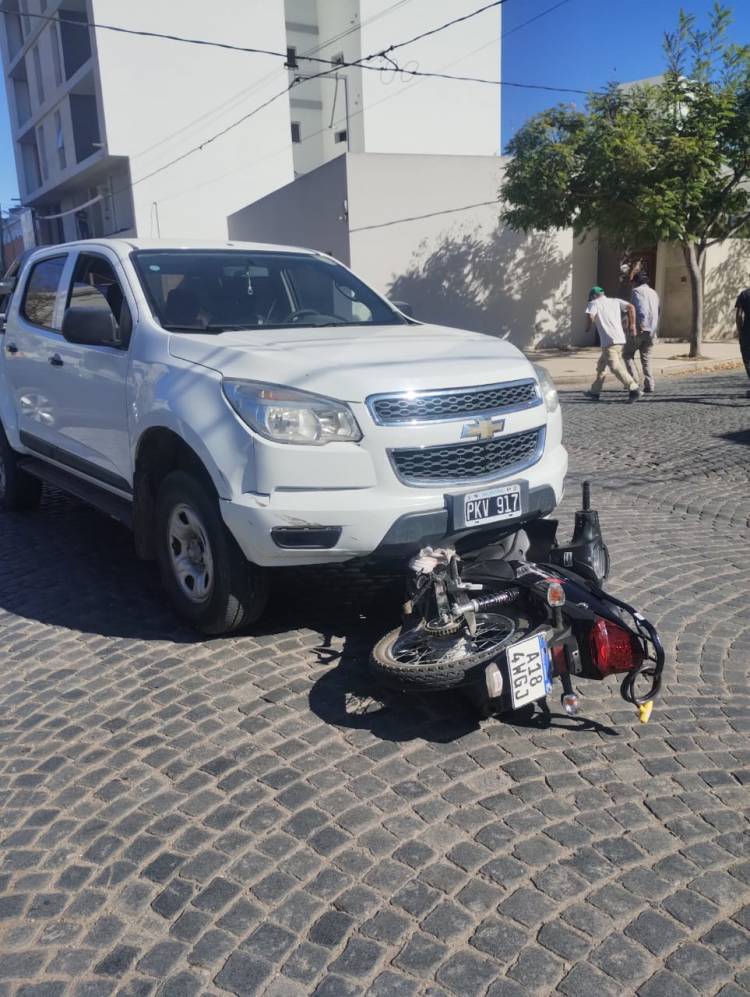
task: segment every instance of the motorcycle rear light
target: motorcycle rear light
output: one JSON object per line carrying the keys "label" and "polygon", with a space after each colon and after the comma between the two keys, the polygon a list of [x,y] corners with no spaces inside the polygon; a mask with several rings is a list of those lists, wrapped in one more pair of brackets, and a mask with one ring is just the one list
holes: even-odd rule
{"label": "motorcycle rear light", "polygon": [[565,604],[566,598],[565,590],[559,581],[553,581],[548,584],[546,596],[548,605],[553,608],[561,607]]}
{"label": "motorcycle rear light", "polygon": [[555,673],[559,675],[568,671],[566,658],[565,647],[563,644],[557,644],[550,647]]}
{"label": "motorcycle rear light", "polygon": [[603,676],[621,672],[629,672],[643,663],[643,653],[640,643],[636,637],[626,629],[608,620],[598,618],[592,629],[590,637],[590,647],[593,664]]}

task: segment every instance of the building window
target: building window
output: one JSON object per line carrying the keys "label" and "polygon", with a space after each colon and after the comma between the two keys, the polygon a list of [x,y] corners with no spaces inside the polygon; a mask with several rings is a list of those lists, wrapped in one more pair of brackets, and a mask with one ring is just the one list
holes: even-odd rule
{"label": "building window", "polygon": [[37,126],[37,141],[39,160],[40,164],[41,176],[43,182],[47,180],[49,175],[48,163],[45,136],[43,122]]}
{"label": "building window", "polygon": [[19,0],[18,6],[21,16],[24,37],[28,36],[31,29],[29,16],[27,12],[27,4],[28,0]]}
{"label": "building window", "polygon": [[291,135],[293,143],[301,143],[301,126],[300,122],[292,121],[291,124]]}
{"label": "building window", "polygon": [[38,104],[40,105],[44,103],[45,99],[44,89],[39,48],[37,44],[33,50],[32,58],[33,60],[37,92]]}
{"label": "building window", "polygon": [[335,132],[335,143],[342,143],[347,141],[347,130],[343,130]]}
{"label": "building window", "polygon": [[66,155],[65,151],[64,134],[62,122],[62,118],[60,110],[54,111],[54,121],[56,140],[56,145],[58,157],[58,163],[60,170],[64,170],[67,165]]}
{"label": "building window", "polygon": [[49,33],[52,55],[55,83],[59,86],[63,83],[62,64],[60,46],[59,28],[58,23],[54,23],[51,27]]}
{"label": "building window", "polygon": [[287,68],[291,70],[298,68],[297,59],[297,50],[295,46],[287,46],[287,57],[286,62]]}

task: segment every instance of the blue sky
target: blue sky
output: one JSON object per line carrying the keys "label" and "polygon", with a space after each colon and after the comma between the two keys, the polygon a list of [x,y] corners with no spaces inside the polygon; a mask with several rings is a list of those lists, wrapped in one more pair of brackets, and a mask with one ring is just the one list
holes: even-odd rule
{"label": "blue sky", "polygon": [[[503,9],[503,79],[510,81],[538,83],[593,90],[612,80],[625,81],[656,75],[664,69],[661,45],[664,31],[674,29],[680,6],[704,19],[711,5],[710,0],[627,0],[626,4],[611,0],[565,0],[562,6],[525,27],[513,30],[523,22],[553,6],[559,0],[506,0]],[[502,98],[502,146],[530,115],[560,101],[583,100],[572,96],[504,87]],[[7,208],[11,198],[18,196],[5,99],[0,97],[0,204]],[[732,38],[739,42],[750,42],[750,1],[735,0]]]}
{"label": "blue sky", "polygon": [[[657,75],[664,70],[662,47],[664,32],[676,28],[680,7],[705,22],[712,0],[628,0],[624,3],[613,0],[567,0],[562,6],[525,27],[513,28],[555,5],[558,0],[507,0],[503,7],[503,80],[529,82],[588,90],[597,89],[609,81],[623,82]],[[584,102],[584,97],[504,87],[502,97],[502,147],[531,114],[560,102]],[[730,37],[737,43],[750,43],[750,2],[746,0],[729,0],[735,14]]]}

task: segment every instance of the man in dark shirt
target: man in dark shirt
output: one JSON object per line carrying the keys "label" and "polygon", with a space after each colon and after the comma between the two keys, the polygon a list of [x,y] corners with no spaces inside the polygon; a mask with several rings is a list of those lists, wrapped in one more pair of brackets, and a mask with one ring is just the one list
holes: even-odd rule
{"label": "man in dark shirt", "polygon": [[750,288],[742,291],[738,297],[736,303],[736,323],[739,339],[742,358],[749,378],[750,376]]}

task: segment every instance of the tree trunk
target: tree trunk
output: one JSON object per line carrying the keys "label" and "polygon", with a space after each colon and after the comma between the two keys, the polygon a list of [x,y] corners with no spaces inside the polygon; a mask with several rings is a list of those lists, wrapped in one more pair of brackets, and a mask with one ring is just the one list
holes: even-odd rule
{"label": "tree trunk", "polygon": [[704,288],[703,283],[703,259],[705,254],[704,250],[700,251],[693,242],[683,244],[683,252],[688,270],[691,290],[692,308],[689,357],[694,358],[700,358],[703,338]]}

